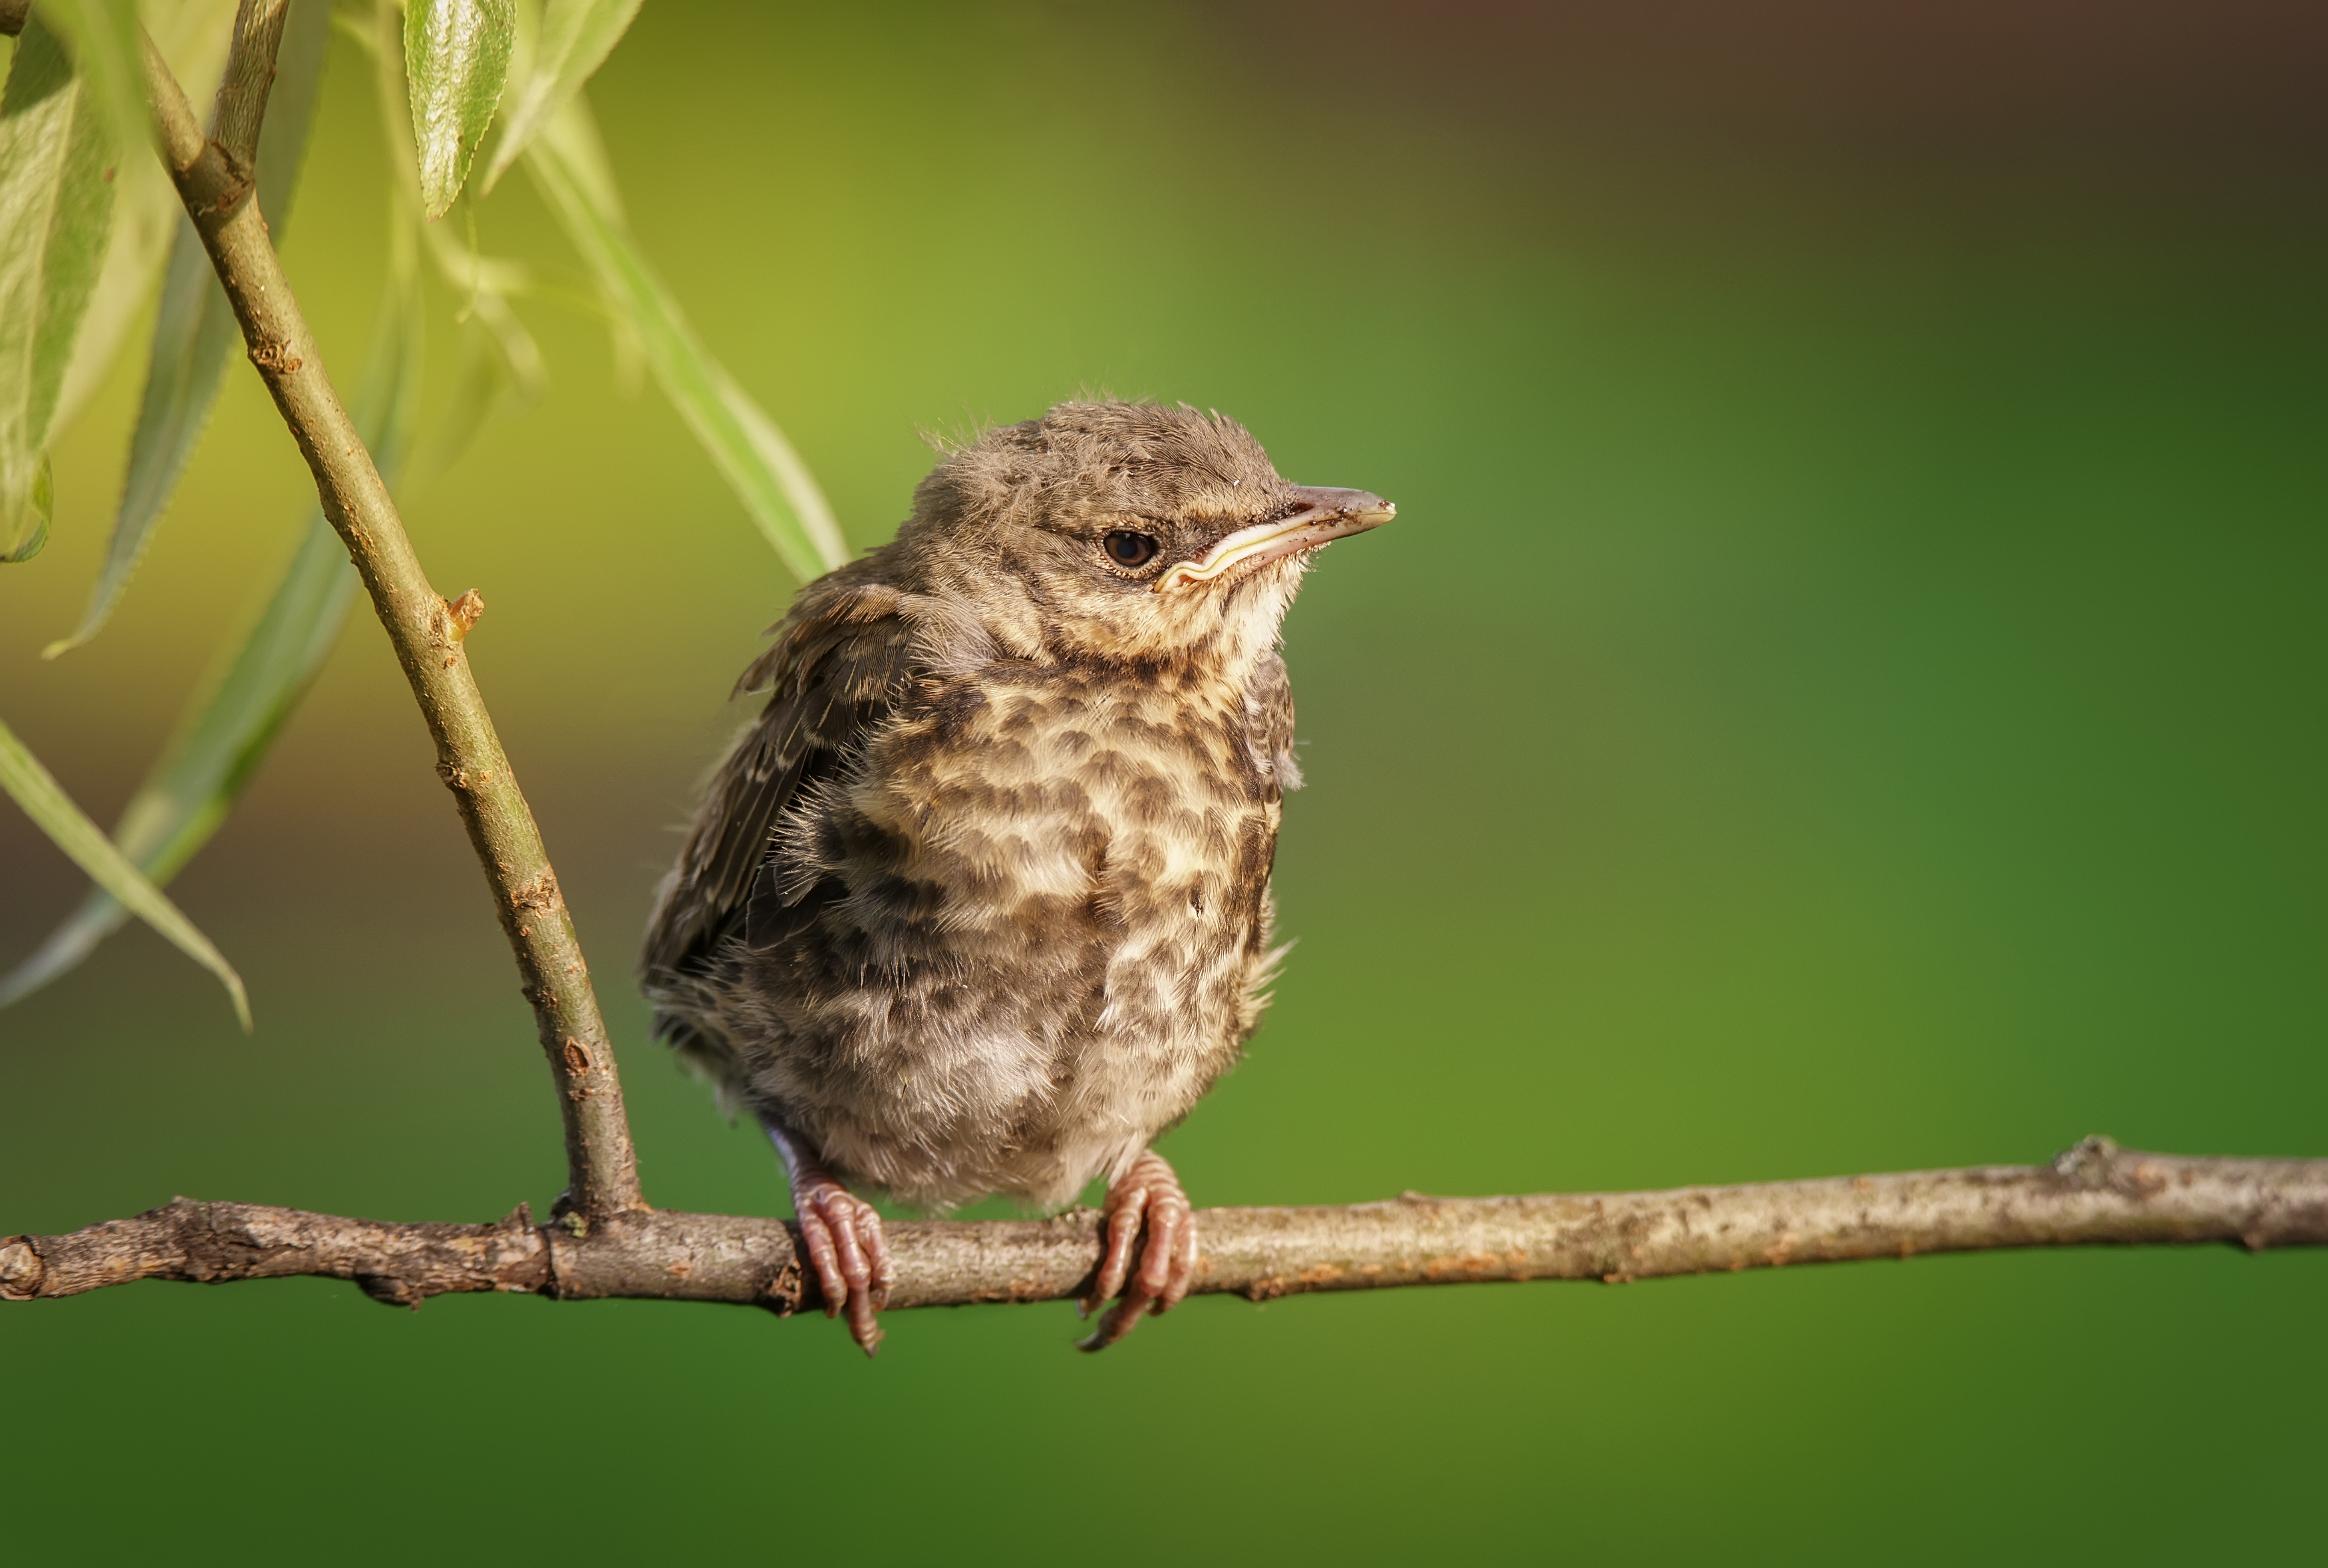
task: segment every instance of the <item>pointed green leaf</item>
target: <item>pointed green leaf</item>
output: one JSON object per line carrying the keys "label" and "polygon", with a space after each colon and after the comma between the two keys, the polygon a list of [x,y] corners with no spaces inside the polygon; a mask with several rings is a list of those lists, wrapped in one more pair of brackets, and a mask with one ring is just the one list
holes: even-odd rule
{"label": "pointed green leaf", "polygon": [[481,188],[487,192],[605,61],[635,18],[643,0],[548,0],[531,70],[504,127]]}
{"label": "pointed green leaf", "polygon": [[[157,158],[126,155],[118,161],[112,237],[68,366],[50,429],[53,444],[107,379],[129,327],[152,303],[182,215],[181,200]],[[149,36],[194,102],[209,101],[222,70],[238,0],[178,0],[152,9],[146,19]]]}
{"label": "pointed green leaf", "polygon": [[[461,317],[465,328],[463,356],[453,396],[412,460],[405,484],[415,489],[427,484],[459,459],[492,415],[534,400],[547,382],[547,369],[538,345],[509,304],[510,295],[532,289],[531,270],[521,263],[481,256],[448,225],[424,222],[402,60],[392,46],[393,0],[382,0],[370,31],[352,26],[351,36],[372,57],[382,130],[392,164],[405,172],[392,192],[402,221],[408,221],[446,282],[462,299]],[[521,58],[527,46],[533,7],[520,6],[512,59]]]}
{"label": "pointed green leaf", "polygon": [[69,798],[57,782],[5,725],[0,722],[0,786],[61,850],[112,896],[194,960],[211,971],[226,987],[246,1032],[252,1027],[248,1000],[240,977],[205,936],[185,916]]}
{"label": "pointed green leaf", "polygon": [[[311,511],[296,553],[256,622],[218,673],[191,700],[178,733],[126,808],[112,841],[154,884],[165,884],[214,833],[337,640],[357,584],[343,545],[316,509]],[[394,483],[407,444],[419,383],[422,340],[417,270],[408,245],[393,265],[367,367],[352,411],[383,478]],[[0,982],[0,1007],[17,1000],[72,968],[128,919],[129,910],[101,883],[34,953]]]}
{"label": "pointed green leaf", "polygon": [[[42,656],[52,659],[90,640],[109,618],[147,547],[204,427],[241,333],[193,226],[180,213],[157,314],[145,388],[108,555],[80,623],[69,636],[47,645]],[[330,0],[292,0],[259,141],[257,168],[259,206],[279,247],[287,230],[331,33]]]}
{"label": "pointed green leaf", "polygon": [[655,377],[785,565],[803,581],[836,568],[848,559],[846,543],[812,475],[772,420],[708,352],[624,227],[596,131],[577,92],[530,148],[527,165],[614,310],[634,325]]}
{"label": "pointed green leaf", "polygon": [[115,149],[141,149],[147,141],[147,117],[136,0],[41,0],[38,19],[61,41],[93,104],[110,128],[110,143]]}
{"label": "pointed green leaf", "polygon": [[502,92],[514,40],[514,0],[408,0],[405,25],[406,70],[424,210],[430,220],[442,215],[457,197]]}
{"label": "pointed green leaf", "polygon": [[29,559],[47,530],[50,508],[45,446],[74,338],[103,260],[115,194],[108,174],[115,149],[110,125],[76,77],[59,41],[44,25],[45,8],[30,21],[17,42],[5,93],[0,93],[0,562]]}
{"label": "pointed green leaf", "polygon": [[118,166],[111,237],[64,375],[50,426],[51,443],[60,439],[107,379],[133,323],[144,313],[157,293],[161,272],[183,211],[178,196],[156,158],[127,157]]}

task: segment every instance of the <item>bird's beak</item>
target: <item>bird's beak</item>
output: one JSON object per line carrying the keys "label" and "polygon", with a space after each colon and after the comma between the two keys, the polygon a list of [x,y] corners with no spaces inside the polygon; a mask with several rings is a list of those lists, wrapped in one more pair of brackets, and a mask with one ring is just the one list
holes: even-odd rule
{"label": "bird's beak", "polygon": [[1291,515],[1237,530],[1223,538],[1197,560],[1177,562],[1158,578],[1154,590],[1160,593],[1180,583],[1213,579],[1237,565],[1263,562],[1314,549],[1339,538],[1370,530],[1394,519],[1395,506],[1369,493],[1354,490],[1302,487],[1292,492],[1300,508]]}

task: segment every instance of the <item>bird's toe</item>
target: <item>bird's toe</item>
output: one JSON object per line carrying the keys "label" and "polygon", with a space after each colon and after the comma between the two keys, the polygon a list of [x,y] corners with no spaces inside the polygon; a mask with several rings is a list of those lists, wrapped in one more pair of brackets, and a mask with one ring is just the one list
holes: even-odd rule
{"label": "bird's toe", "polygon": [[852,1338],[868,1357],[875,1355],[884,1334],[877,1319],[894,1282],[894,1270],[879,1214],[836,1182],[818,1182],[795,1197],[804,1246],[816,1273],[828,1318],[846,1314]]}
{"label": "bird's toe", "polygon": [[1112,1297],[1118,1298],[1080,1347],[1089,1352],[1104,1348],[1129,1334],[1142,1316],[1168,1310],[1185,1297],[1193,1282],[1198,1252],[1192,1207],[1167,1161],[1150,1150],[1111,1188],[1103,1212],[1104,1251],[1091,1295],[1084,1300],[1086,1313]]}

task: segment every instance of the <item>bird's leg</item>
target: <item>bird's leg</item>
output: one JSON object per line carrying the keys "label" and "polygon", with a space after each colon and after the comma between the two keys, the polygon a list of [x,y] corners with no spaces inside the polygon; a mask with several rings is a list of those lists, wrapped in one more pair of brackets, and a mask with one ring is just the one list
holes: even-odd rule
{"label": "bird's leg", "polygon": [[[1126,1173],[1112,1183],[1103,1208],[1103,1235],[1105,1250],[1092,1294],[1081,1303],[1086,1315],[1112,1297],[1122,1295],[1094,1333],[1078,1346],[1086,1352],[1103,1349],[1128,1335],[1143,1314],[1165,1312],[1184,1299],[1193,1281],[1198,1248],[1191,1205],[1167,1160],[1151,1150],[1144,1151]],[[1134,1269],[1134,1248],[1144,1229],[1146,1239]]]}
{"label": "bird's leg", "polygon": [[883,1336],[876,1313],[886,1305],[895,1275],[880,1218],[872,1207],[854,1196],[821,1161],[805,1139],[770,1122],[765,1131],[784,1161],[803,1238],[818,1279],[829,1319],[846,1310],[851,1336],[868,1357],[875,1355]]}

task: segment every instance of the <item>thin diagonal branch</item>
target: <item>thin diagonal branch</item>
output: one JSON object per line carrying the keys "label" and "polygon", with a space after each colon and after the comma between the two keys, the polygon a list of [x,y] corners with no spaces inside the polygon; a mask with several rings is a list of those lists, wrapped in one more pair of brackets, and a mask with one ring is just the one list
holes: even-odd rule
{"label": "thin diagonal branch", "polygon": [[345,543],[413,690],[437,749],[437,772],[451,790],[495,900],[559,1093],[570,1169],[563,1208],[579,1226],[643,1206],[615,1062],[574,928],[532,815],[518,785],[466,661],[464,640],[483,602],[465,595],[460,615],[431,587],[372,460],[337,397],[257,207],[249,170],[287,0],[242,0],[219,105],[220,140],[206,139],[179,86],[148,38],[143,52],[161,154],[224,286],[258,371],[314,476],[324,513]]}
{"label": "thin diagonal branch", "polygon": [[[2328,1245],[2328,1160],[2198,1159],[2135,1152],[2091,1137],[2045,1166],[2012,1166],[1646,1192],[1460,1199],[1422,1197],[1347,1207],[1210,1209],[1196,1216],[1202,1250],[1195,1291],[1266,1300],[1304,1292],[1491,1281],[1638,1279],[1937,1253],[2050,1246],[2227,1243],[2251,1249]],[[268,1207],[178,1199],[160,1209],[63,1235],[0,1239],[0,1300],[51,1299],[145,1278],[210,1282],[308,1273],[352,1280],[376,1299],[409,1306],[446,1291],[526,1291],[568,1299],[622,1297],[723,1301],[790,1312],[823,1304],[796,1259],[796,1227],[777,1220],[650,1211],[615,1216],[577,1236],[561,1225],[534,1226],[522,1208],[495,1225],[389,1225]],[[1076,1299],[1089,1291],[1102,1253],[1096,1213],[1082,1209],[1046,1221],[892,1224],[887,1231],[898,1273],[890,1308]]]}
{"label": "thin diagonal branch", "polygon": [[265,111],[277,72],[277,59],[288,13],[288,0],[277,0],[270,4],[246,4],[239,6],[225,73],[216,92],[211,140],[228,166],[247,185],[253,178]]}

